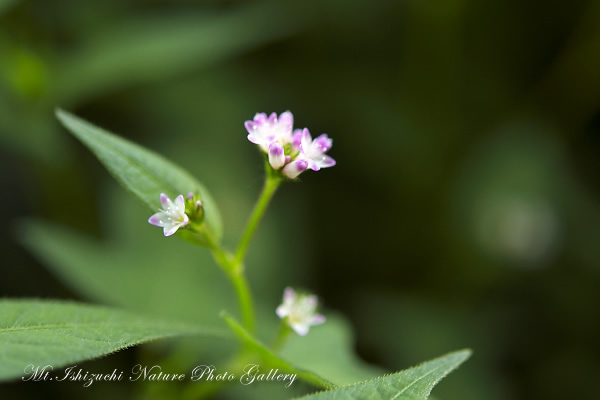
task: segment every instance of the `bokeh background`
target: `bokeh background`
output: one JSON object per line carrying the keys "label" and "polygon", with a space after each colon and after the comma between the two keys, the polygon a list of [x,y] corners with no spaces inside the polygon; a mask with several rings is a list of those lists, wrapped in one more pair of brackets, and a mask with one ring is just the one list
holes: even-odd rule
{"label": "bokeh background", "polygon": [[[56,106],[67,109],[101,126],[168,156],[197,176],[220,202],[228,244],[235,243],[262,182],[262,163],[255,147],[247,141],[243,123],[257,112],[293,111],[298,127],[308,126],[313,134],[328,133],[335,141],[330,153],[339,163],[333,169],[304,173],[300,184],[287,184],[280,190],[259,230],[248,261],[251,284],[265,307],[276,307],[286,284],[308,288],[322,296],[326,311],[343,313],[355,332],[354,346],[363,359],[392,372],[458,348],[471,347],[475,355],[434,390],[438,400],[593,399],[600,368],[600,56],[600,1],[437,0],[169,1],[0,0],[0,158],[3,218],[0,296],[72,299],[191,318],[233,304],[219,271],[204,252],[165,238],[145,221],[150,214],[124,192],[87,150],[58,125],[53,113]],[[100,398],[140,394],[134,385],[100,385],[88,391],[71,385],[37,385],[13,383],[1,387],[13,399],[39,396]],[[84,365],[95,370],[133,363],[148,345]],[[199,264],[214,276],[209,289],[186,279]],[[184,291],[212,293],[203,304],[190,304]]]}

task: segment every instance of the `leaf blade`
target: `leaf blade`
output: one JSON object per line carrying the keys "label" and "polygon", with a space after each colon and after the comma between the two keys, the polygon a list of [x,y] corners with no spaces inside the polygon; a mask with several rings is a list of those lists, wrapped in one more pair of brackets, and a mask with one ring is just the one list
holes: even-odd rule
{"label": "leaf blade", "polygon": [[224,336],[223,332],[205,329],[192,325],[142,317],[123,311],[111,308],[87,305],[64,301],[46,301],[26,299],[18,300],[0,300],[0,366],[0,381],[17,378],[23,375],[25,367],[29,365],[60,367],[110,354],[139,344],[159,339],[185,335],[201,334],[215,336]]}
{"label": "leaf blade", "polygon": [[207,224],[214,236],[220,238],[222,234],[222,226],[221,217],[215,202],[206,188],[186,171],[158,154],[139,145],[117,136],[59,108],[56,113],[58,119],[72,134],[94,153],[99,160],[117,181],[154,211],[159,209],[159,193],[165,193],[173,198],[180,194],[185,195],[190,192],[199,194],[202,200]]}
{"label": "leaf blade", "polygon": [[389,375],[381,377],[368,381],[346,386],[333,390],[321,392],[299,398],[298,400],[347,400],[370,399],[377,400],[381,399],[406,400],[426,400],[434,386],[449,373],[471,356],[471,350],[463,350],[447,354],[439,358],[426,362],[418,366]]}

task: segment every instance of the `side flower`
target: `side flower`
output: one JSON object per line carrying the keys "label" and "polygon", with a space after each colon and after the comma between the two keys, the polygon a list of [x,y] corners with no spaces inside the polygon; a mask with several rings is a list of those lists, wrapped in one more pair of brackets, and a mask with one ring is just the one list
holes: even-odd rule
{"label": "side flower", "polygon": [[164,236],[172,236],[178,229],[188,224],[189,218],[185,211],[185,201],[182,195],[177,196],[173,202],[166,194],[162,193],[160,196],[160,201],[162,208],[160,211],[151,216],[148,220],[150,224],[164,228]]}
{"label": "side flower", "polygon": [[325,318],[322,314],[315,313],[318,305],[318,300],[315,295],[305,294],[299,294],[291,288],[287,287],[284,291],[283,302],[276,310],[276,314],[282,319],[299,335],[304,336],[307,334],[311,326],[319,325],[325,322]]}

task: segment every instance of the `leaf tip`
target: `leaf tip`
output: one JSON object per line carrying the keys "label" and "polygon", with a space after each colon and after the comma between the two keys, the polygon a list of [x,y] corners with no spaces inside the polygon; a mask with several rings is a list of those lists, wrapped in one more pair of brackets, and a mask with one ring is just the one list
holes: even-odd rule
{"label": "leaf tip", "polygon": [[473,353],[472,349],[466,348],[464,349],[458,350],[453,353],[459,360],[460,358],[460,362],[462,362],[470,358]]}
{"label": "leaf tip", "polygon": [[68,113],[60,107],[56,106],[54,110],[55,116],[60,120],[62,120]]}
{"label": "leaf tip", "polygon": [[65,128],[69,128],[69,121],[73,119],[74,117],[72,114],[65,110],[59,107],[55,107],[55,115],[58,120]]}

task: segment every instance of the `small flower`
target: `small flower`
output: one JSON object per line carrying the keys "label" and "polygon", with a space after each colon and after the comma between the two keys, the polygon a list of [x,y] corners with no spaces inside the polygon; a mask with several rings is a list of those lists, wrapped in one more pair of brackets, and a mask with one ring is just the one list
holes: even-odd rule
{"label": "small flower", "polygon": [[164,228],[164,236],[172,236],[178,229],[186,225],[189,221],[188,215],[185,212],[185,203],[183,195],[180,195],[176,197],[175,201],[173,201],[165,194],[161,192],[160,199],[162,209],[157,213],[151,216],[148,221],[150,224]]}
{"label": "small flower", "polygon": [[293,124],[293,114],[287,110],[278,117],[276,113],[272,113],[269,117],[264,113],[257,113],[252,121],[246,121],[245,126],[249,134],[247,137],[250,142],[258,144],[265,153],[269,152],[269,148],[272,142],[277,141],[282,145],[291,141],[291,135]]}
{"label": "small flower", "polygon": [[306,127],[302,132],[300,147],[300,153],[298,158],[308,160],[308,168],[318,172],[322,168],[332,167],[336,164],[335,160],[325,154],[332,146],[332,140],[325,133],[313,140],[308,129]]}
{"label": "small flower", "polygon": [[316,295],[297,294],[293,289],[288,287],[284,290],[283,303],[276,309],[276,313],[280,318],[285,320],[290,327],[298,334],[302,336],[307,334],[311,326],[318,325],[325,322],[325,317],[315,312],[318,304]]}

